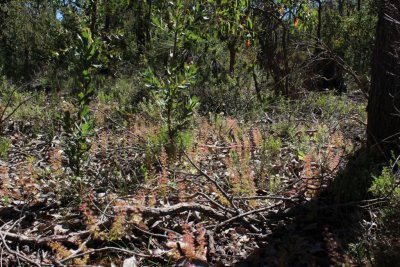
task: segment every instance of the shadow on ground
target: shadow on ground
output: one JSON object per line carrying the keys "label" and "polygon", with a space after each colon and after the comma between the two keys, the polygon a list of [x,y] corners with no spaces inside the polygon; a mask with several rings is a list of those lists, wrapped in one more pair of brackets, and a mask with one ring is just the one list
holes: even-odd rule
{"label": "shadow on ground", "polygon": [[310,201],[292,208],[287,214],[280,216],[279,220],[268,222],[272,233],[264,240],[260,240],[259,244],[260,248],[253,252],[248,258],[237,265],[241,267],[294,266],[366,266],[346,252],[349,245],[357,241],[364,228],[362,226],[365,210],[359,207],[360,201],[368,198],[368,190],[370,183],[371,172],[374,172],[372,162],[365,149],[359,149],[349,160],[345,168],[339,172],[337,178],[329,184],[327,188]]}

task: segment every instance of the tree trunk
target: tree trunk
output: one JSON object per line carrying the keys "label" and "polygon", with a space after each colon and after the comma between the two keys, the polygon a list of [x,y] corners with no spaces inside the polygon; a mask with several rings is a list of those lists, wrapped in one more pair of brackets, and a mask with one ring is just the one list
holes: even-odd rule
{"label": "tree trunk", "polygon": [[228,42],[228,48],[230,56],[229,65],[229,72],[232,77],[234,74],[235,65],[236,61],[236,40],[234,39],[229,41]]}
{"label": "tree trunk", "polygon": [[367,111],[368,111],[367,142],[369,147],[383,155],[390,156],[391,150],[398,154],[400,151],[400,62],[400,1],[396,0],[382,0],[377,27],[375,45],[372,63],[372,76],[371,87]]}
{"label": "tree trunk", "polygon": [[150,41],[150,33],[151,17],[152,5],[152,1],[131,1],[130,8],[133,10],[136,17],[135,27],[136,41],[138,49],[138,55],[142,55],[145,51],[146,44]]}
{"label": "tree trunk", "polygon": [[339,0],[338,3],[338,7],[339,15],[342,16],[343,16],[343,12],[344,6],[343,8],[344,4],[344,0]]}
{"label": "tree trunk", "polygon": [[90,7],[91,16],[90,29],[93,37],[94,36],[96,35],[97,14],[97,0],[93,0]]}
{"label": "tree trunk", "polygon": [[262,103],[262,98],[261,91],[258,81],[255,69],[255,63],[254,66],[252,68],[252,74],[255,88],[256,92],[256,95],[259,102]]}
{"label": "tree trunk", "polygon": [[110,0],[106,0],[104,1],[105,9],[105,15],[104,30],[107,34],[109,32],[110,28],[111,18],[112,14],[111,9],[111,5]]}
{"label": "tree trunk", "polygon": [[318,6],[318,13],[317,30],[317,37],[319,43],[321,39],[321,35],[322,19],[322,5],[321,0],[317,0]]}
{"label": "tree trunk", "polygon": [[282,34],[282,40],[283,58],[283,62],[284,68],[283,66],[284,72],[284,80],[283,87],[284,89],[283,94],[287,96],[289,96],[290,91],[289,88],[289,69],[288,50],[288,43],[286,40],[289,35],[285,25],[283,25]]}

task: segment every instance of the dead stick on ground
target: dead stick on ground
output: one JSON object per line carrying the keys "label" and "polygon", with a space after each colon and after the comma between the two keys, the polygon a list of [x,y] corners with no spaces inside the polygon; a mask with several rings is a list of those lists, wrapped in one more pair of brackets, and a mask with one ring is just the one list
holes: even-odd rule
{"label": "dead stick on ground", "polygon": [[239,210],[234,203],[232,199],[213,178],[212,178],[197,166],[187,154],[184,150],[183,152],[184,154],[192,166],[203,176],[208,180],[214,184],[223,195],[229,202],[233,208],[237,211],[238,214]]}
{"label": "dead stick on ground", "polygon": [[217,230],[230,222],[240,219],[249,215],[266,211],[278,206],[279,206],[283,203],[280,202],[272,206],[265,207],[249,211],[238,215],[228,219],[222,222],[215,226],[214,231],[218,231]]}
{"label": "dead stick on ground", "polygon": [[259,209],[251,210],[247,212],[238,215],[230,218],[218,224],[214,227],[212,231],[208,231],[209,239],[209,247],[210,251],[208,252],[212,255],[215,254],[215,246],[214,233],[216,233],[220,228],[224,226],[230,222],[240,219],[244,220],[245,222],[249,223],[246,219],[245,217],[253,214],[263,212],[269,210],[282,204],[282,202],[281,202],[272,206],[264,207]]}
{"label": "dead stick on ground", "polygon": [[219,203],[215,201],[205,194],[206,193],[201,192],[197,192],[194,194],[190,195],[186,193],[184,193],[188,196],[185,196],[185,198],[190,199],[192,199],[198,196],[201,196],[205,198],[211,203],[216,206],[225,211],[233,214],[236,212],[232,210],[226,207],[225,207]]}
{"label": "dead stick on ground", "polygon": [[127,211],[136,212],[141,212],[145,218],[154,217],[161,217],[169,215],[171,216],[179,214],[183,212],[190,211],[197,211],[211,218],[221,221],[227,220],[227,219],[231,218],[231,215],[220,212],[208,206],[196,203],[180,203],[175,205],[159,208],[152,208],[148,207],[126,206],[122,207]]}
{"label": "dead stick on ground", "polygon": [[[224,221],[232,217],[230,213],[221,212],[203,204],[193,203],[180,203],[175,205],[165,207],[155,208],[144,207],[128,206],[123,207],[125,210],[133,212],[141,212],[145,218],[156,217],[173,216],[179,214],[183,212],[192,211],[197,211],[211,218],[215,219],[219,221]],[[67,243],[73,244],[77,238],[84,239],[90,236],[90,231],[86,230],[65,235],[56,235],[38,238],[39,237],[32,237],[5,231],[0,228],[0,235],[9,240],[20,243],[25,244],[39,246],[48,246],[48,241],[59,242],[65,245]],[[107,224],[107,221],[102,221],[99,225]]]}
{"label": "dead stick on ground", "polygon": [[149,255],[141,253],[136,252],[129,250],[116,247],[102,247],[104,248],[92,249],[88,250],[90,251],[83,252],[79,254],[69,256],[56,262],[59,265],[67,261],[72,260],[72,259],[81,257],[85,255],[103,251],[116,251],[125,253],[142,257],[152,257],[152,255]]}
{"label": "dead stick on ground", "polygon": [[[5,231],[0,231],[0,237],[3,244],[6,250],[10,253],[28,263],[34,266],[40,267],[41,265],[18,252],[13,250],[9,247],[5,238],[3,234],[4,232]],[[19,221],[23,219],[23,217],[13,224],[11,228]],[[3,228],[6,224],[1,227]]]}
{"label": "dead stick on ground", "polygon": [[73,244],[75,243],[72,241],[79,237],[80,239],[85,238],[90,235],[90,232],[86,230],[84,231],[79,232],[67,235],[60,235],[44,237],[40,238],[36,237],[31,237],[13,233],[5,231],[0,230],[0,235],[12,241],[21,243],[29,245],[43,246],[47,246],[48,242],[51,241],[64,243],[67,242]]}

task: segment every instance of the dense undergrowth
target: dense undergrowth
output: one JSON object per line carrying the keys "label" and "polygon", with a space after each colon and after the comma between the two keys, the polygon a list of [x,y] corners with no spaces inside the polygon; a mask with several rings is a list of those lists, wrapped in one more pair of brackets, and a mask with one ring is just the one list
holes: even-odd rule
{"label": "dense undergrowth", "polygon": [[[339,96],[329,92],[309,92],[296,99],[271,97],[261,106],[255,106],[239,117],[224,113],[194,113],[184,132],[173,140],[178,148],[173,154],[168,150],[170,142],[165,134],[165,121],[150,111],[145,101],[133,114],[126,98],[132,97],[130,82],[121,80],[106,90],[100,90],[90,103],[88,110],[95,126],[85,142],[88,146],[87,156],[80,159],[81,169],[78,173],[72,167],[66,152],[71,144],[66,141],[63,131],[63,113],[76,114],[77,110],[71,98],[56,92],[50,97],[43,98],[43,92],[29,93],[17,89],[3,82],[3,106],[12,99],[3,115],[1,145],[1,217],[19,221],[18,237],[13,236],[14,226],[5,221],[1,231],[2,237],[19,242],[13,244],[4,262],[10,264],[20,257],[26,257],[42,264],[107,264],[121,262],[133,254],[142,266],[166,265],[178,262],[199,260],[226,265],[255,266],[257,261],[291,266],[300,259],[306,266],[341,263],[349,265],[383,264],[396,258],[395,211],[397,190],[396,173],[386,166],[380,175],[379,166],[370,165],[372,161],[359,150],[363,148],[366,116],[364,98],[355,92]],[[275,252],[256,252],[265,247],[275,246]],[[306,235],[310,231],[321,232],[321,236]],[[349,168],[353,164],[362,171]],[[351,209],[353,216],[346,216]],[[28,250],[21,253],[23,246]]]}
{"label": "dense undergrowth", "polygon": [[398,209],[399,205],[399,157],[378,158],[366,148],[367,102],[377,9],[377,3],[365,1],[352,2],[300,1],[188,1],[20,1],[8,0],[0,4],[0,74],[0,137],[0,266],[242,266],[396,266],[400,254]]}

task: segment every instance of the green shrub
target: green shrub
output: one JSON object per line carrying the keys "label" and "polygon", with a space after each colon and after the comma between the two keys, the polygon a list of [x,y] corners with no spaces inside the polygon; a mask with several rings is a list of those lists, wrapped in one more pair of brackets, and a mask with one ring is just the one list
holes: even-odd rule
{"label": "green shrub", "polygon": [[175,70],[164,79],[157,77],[154,72],[150,69],[146,72],[146,79],[149,87],[153,89],[150,99],[142,106],[145,112],[151,117],[161,122],[162,126],[159,139],[164,145],[168,154],[174,158],[183,140],[187,140],[187,134],[184,133],[189,129],[192,122],[192,117],[199,103],[197,98],[188,94],[188,87],[195,82],[196,67],[187,64],[182,72]]}
{"label": "green shrub", "polygon": [[75,51],[77,57],[75,61],[71,63],[73,73],[76,79],[77,88],[74,91],[76,94],[78,105],[78,113],[73,115],[69,111],[65,111],[63,125],[66,137],[64,140],[65,146],[65,151],[68,157],[70,166],[76,176],[81,176],[82,164],[87,158],[90,147],[90,142],[89,138],[93,133],[94,121],[90,114],[89,105],[94,94],[94,85],[92,82],[92,74],[98,55],[98,40],[93,40],[89,29],[84,29],[79,36],[79,43]]}
{"label": "green shrub", "polygon": [[0,158],[6,159],[8,156],[9,148],[10,150],[11,141],[10,139],[6,137],[1,137],[0,135]]}
{"label": "green shrub", "polygon": [[391,167],[384,167],[380,175],[372,175],[373,179],[372,184],[369,190],[374,196],[378,197],[382,197],[386,196],[391,193],[394,193],[394,196],[399,197],[400,197],[400,188],[396,188],[396,179]]}

